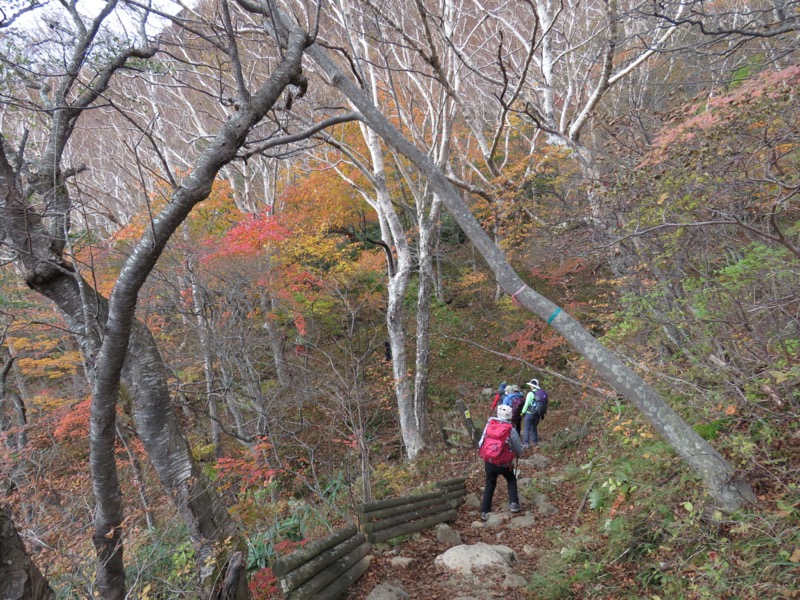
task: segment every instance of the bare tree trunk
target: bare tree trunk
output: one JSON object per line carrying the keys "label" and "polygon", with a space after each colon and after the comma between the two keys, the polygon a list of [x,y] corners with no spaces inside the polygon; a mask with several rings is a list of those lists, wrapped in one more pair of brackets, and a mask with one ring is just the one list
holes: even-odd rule
{"label": "bare tree trunk", "polygon": [[417,417],[421,435],[427,444],[432,440],[428,416],[428,395],[430,352],[430,335],[432,300],[434,289],[434,269],[432,249],[438,236],[437,223],[440,203],[438,198],[434,198],[429,216],[424,213],[424,208],[419,202],[418,209],[419,251],[419,280],[417,304],[416,361],[414,396],[414,413]]}
{"label": "bare tree trunk", "polygon": [[239,441],[246,444],[249,439],[250,435],[246,426],[242,410],[235,396],[231,391],[231,385],[232,377],[227,368],[224,361],[220,361],[219,366],[219,370],[222,381],[223,395],[224,402],[232,416],[236,425],[236,430]]}
{"label": "bare tree trunk", "polygon": [[284,346],[281,333],[279,329],[271,317],[272,313],[275,308],[273,298],[267,294],[265,301],[266,317],[264,325],[268,336],[273,356],[278,382],[281,387],[287,387],[290,383],[290,375],[288,370],[284,352]]}
{"label": "bare tree trunk", "polygon": [[[362,125],[361,134],[369,152],[371,166],[351,155],[353,162],[371,184],[372,191],[359,190],[377,214],[381,230],[381,241],[387,257],[387,300],[386,321],[390,354],[401,433],[406,455],[409,460],[414,460],[427,443],[428,417],[416,411],[411,378],[409,374],[407,351],[406,315],[403,306],[412,269],[411,250],[407,234],[397,213],[387,183],[385,151],[378,135],[370,128]],[[378,102],[384,92],[380,87],[376,64],[378,52],[365,36],[350,39],[351,49],[357,58],[354,67],[373,101]],[[350,2],[343,2],[334,7],[344,28],[351,29],[357,37],[358,27],[350,23],[349,19],[360,20]],[[247,9],[254,9],[253,5],[242,3]]]}
{"label": "bare tree trunk", "polygon": [[[388,248],[393,243],[397,256],[396,265],[389,264],[387,270],[388,274],[386,323],[390,346],[401,433],[408,460],[414,460],[427,443],[422,430],[427,430],[427,415],[418,416],[414,409],[414,401],[408,369],[403,303],[405,299],[411,268],[411,256],[408,241],[398,216],[393,207],[386,181],[384,156],[380,140],[373,130],[364,127],[363,133],[373,162],[373,182],[377,198],[375,207],[381,217],[382,231]],[[373,76],[372,85],[377,86]]]}
{"label": "bare tree trunk", "polygon": [[[278,442],[272,435],[270,420],[271,410],[272,407],[268,405],[260,386],[261,381],[255,368],[247,361],[240,369],[241,376],[254,405],[260,416],[257,428],[258,435],[267,437],[272,445],[272,451],[265,454],[265,459],[270,468],[277,470],[280,468],[280,463],[277,457],[277,446]],[[271,502],[277,502],[280,498],[280,490],[274,485],[271,489]]]}
{"label": "bare tree trunk", "polygon": [[740,478],[726,460],[667,404],[661,395],[628,367],[613,353],[603,346],[577,321],[560,308],[530,288],[513,270],[502,253],[483,230],[453,187],[433,161],[404,137],[372,103],[368,97],[333,62],[322,47],[313,44],[307,51],[327,75],[332,84],[345,94],[360,111],[369,124],[383,139],[386,143],[412,162],[426,178],[466,234],[481,253],[505,291],[515,297],[523,307],[536,314],[560,333],[615,389],[632,402],[705,483],[708,491],[724,510],[733,511],[756,499],[747,483]]}
{"label": "bare tree trunk", "polygon": [[18,430],[13,443],[21,450],[26,444],[25,428],[27,424],[26,412],[24,403],[20,395],[14,392],[7,391],[7,382],[8,374],[14,369],[15,357],[11,355],[0,371],[0,425],[2,422],[4,409],[7,400],[11,400],[16,418],[16,426]]}
{"label": "bare tree trunk", "polygon": [[369,446],[365,437],[363,435],[358,438],[360,458],[360,468],[362,483],[362,495],[364,503],[372,501],[371,470],[370,465],[370,455]]}
{"label": "bare tree trunk", "polygon": [[26,550],[10,516],[4,507],[0,506],[0,597],[4,600],[50,600],[55,598],[55,594],[42,574],[30,558]]}
{"label": "bare tree trunk", "polygon": [[[212,364],[213,360],[210,339],[209,325],[206,316],[206,303],[201,289],[197,282],[195,275],[195,261],[191,251],[187,251],[186,258],[186,269],[192,296],[192,311],[194,315],[203,358],[203,369],[206,394],[206,401],[209,412],[212,444],[215,458],[221,457],[221,430],[217,400],[213,388],[214,377]],[[191,248],[188,228],[184,222],[182,229],[185,243],[187,248]]]}
{"label": "bare tree trunk", "polygon": [[[71,330],[81,333],[79,340],[89,372],[93,372],[94,362],[99,346],[99,324],[105,315],[106,304],[104,299],[88,306],[84,302],[83,293],[90,288],[61,253],[53,250],[52,237],[43,224],[42,217],[27,205],[18,177],[7,160],[4,149],[0,146],[0,209],[2,213],[3,238],[18,250],[18,263],[29,286],[52,300],[60,307]],[[101,596],[107,599],[122,600],[126,594],[121,542],[122,505],[114,455],[114,443],[116,438],[115,415],[116,397],[111,404],[93,401],[90,422],[90,462],[96,503],[94,542],[98,560],[97,583]],[[125,347],[112,349],[125,357]],[[92,321],[85,320],[87,310],[92,312]]]}
{"label": "bare tree trunk", "polygon": [[403,318],[402,304],[405,298],[405,288],[407,284],[407,275],[403,275],[404,281],[395,281],[389,284],[387,313],[386,317],[389,342],[391,347],[392,363],[402,439],[406,450],[406,455],[409,460],[414,460],[425,445],[415,412],[410,378],[408,372],[408,362],[406,348],[406,333]]}
{"label": "bare tree trunk", "polygon": [[414,397],[414,413],[418,418],[418,426],[420,430],[420,434],[426,443],[430,443],[431,435],[428,415],[428,394],[430,351],[431,301],[433,290],[433,267],[432,260],[429,250],[423,250],[424,245],[421,240],[420,249],[420,262],[416,325],[416,363]]}
{"label": "bare tree trunk", "polygon": [[434,283],[436,298],[439,303],[444,303],[445,301],[442,264],[441,247],[441,228],[437,226],[436,233],[435,258],[435,274]]}
{"label": "bare tree trunk", "polygon": [[132,468],[134,472],[134,485],[141,500],[145,518],[146,525],[149,530],[155,530],[155,524],[149,502],[143,468],[130,442],[131,434],[126,427],[121,423],[117,423],[117,434],[126,451]]}
{"label": "bare tree trunk", "polygon": [[18,449],[24,448],[27,443],[27,418],[26,401],[29,397],[25,381],[20,372],[15,360],[16,356],[14,348],[10,340],[6,340],[9,352],[9,361],[8,365],[9,371],[3,374],[2,386],[4,391],[6,387],[7,375],[13,374],[14,379],[18,393],[9,393],[8,396],[11,400],[13,404],[16,417],[16,423],[19,430],[16,436],[16,444]]}
{"label": "bare tree trunk", "polygon": [[[96,502],[94,542],[98,558],[98,585],[103,598],[121,600],[126,595],[122,554],[122,504],[114,453],[116,434],[116,409],[121,379],[125,378],[134,394],[136,427],[164,486],[183,515],[196,544],[200,575],[206,597],[217,597],[228,558],[240,550],[247,552],[216,492],[193,460],[172,409],[164,365],[150,332],[133,319],[139,292],[165,246],[192,208],[209,195],[218,170],[236,157],[236,153],[250,131],[274,105],[288,84],[301,81],[301,61],[307,38],[304,32],[296,28],[287,38],[283,59],[269,78],[223,126],[210,147],[202,153],[191,172],[147,230],[124,265],[107,302],[88,284],[62,254],[68,226],[68,215],[47,229],[41,216],[26,202],[19,176],[8,162],[4,147],[0,148],[0,239],[17,251],[17,262],[28,286],[54,301],[64,315],[71,330],[84,334],[78,337],[93,380],[90,434],[90,461]],[[50,179],[60,184],[54,191],[50,183],[42,197],[59,196],[51,200],[56,210],[69,198],[64,198],[63,176],[58,172]],[[44,164],[59,165],[58,156],[50,156],[50,146]],[[53,145],[67,142],[60,138]],[[55,129],[68,127],[64,122]]]}
{"label": "bare tree trunk", "polygon": [[[195,169],[172,195],[171,202],[163,209],[134,249],[118,278],[111,295],[104,339],[97,361],[93,399],[93,423],[95,408],[112,424],[121,373],[129,368],[125,358],[127,350],[141,358],[135,365],[139,369],[130,380],[148,390],[146,397],[164,399],[158,403],[150,402],[136,410],[137,426],[159,474],[164,484],[185,514],[194,539],[201,541],[198,553],[201,580],[207,596],[216,596],[228,558],[238,551],[246,552],[225,509],[210,483],[192,459],[186,440],[182,436],[170,404],[163,363],[150,332],[133,320],[138,293],[167,242],[195,205],[209,196],[215,176],[221,167],[235,158],[237,150],[250,130],[274,104],[288,85],[297,81],[301,74],[301,61],[307,40],[304,32],[296,28],[288,35],[286,54],[268,80],[224,126],[211,145],[198,160]],[[226,547],[227,541],[233,541],[233,547]]]}

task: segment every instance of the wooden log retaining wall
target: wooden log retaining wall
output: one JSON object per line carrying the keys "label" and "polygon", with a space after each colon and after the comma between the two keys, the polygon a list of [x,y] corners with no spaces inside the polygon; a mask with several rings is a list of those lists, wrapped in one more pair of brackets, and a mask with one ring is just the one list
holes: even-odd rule
{"label": "wooden log retaining wall", "polygon": [[357,511],[361,517],[362,528],[369,542],[376,543],[385,541],[395,537],[419,531],[445,521],[455,520],[457,516],[456,508],[463,502],[466,495],[466,477],[437,482],[435,491],[417,495],[390,499],[359,505]]}
{"label": "wooden log retaining wall", "polygon": [[367,555],[372,544],[421,530],[442,522],[453,520],[457,517],[456,507],[464,502],[466,494],[466,476],[437,482],[434,491],[416,495],[383,500],[357,506],[361,521],[362,533],[353,525],[336,531],[328,537],[312,542],[292,553],[275,561],[272,566],[272,570],[278,581],[282,595],[289,600],[304,600],[312,598],[323,600],[332,600],[342,595],[368,568],[370,559]]}
{"label": "wooden log retaining wall", "polygon": [[285,598],[292,600],[304,600],[313,598],[321,600],[332,600],[338,597],[368,569],[370,558],[367,554],[371,546],[363,534],[359,533],[355,524],[335,532],[326,538],[309,543],[305,547],[275,561],[272,567],[273,573],[278,580],[281,592]]}
{"label": "wooden log retaining wall", "polygon": [[466,499],[466,481],[467,477],[460,477],[442,481],[436,483],[436,488],[441,490],[446,500],[454,501],[456,507],[464,503]]}

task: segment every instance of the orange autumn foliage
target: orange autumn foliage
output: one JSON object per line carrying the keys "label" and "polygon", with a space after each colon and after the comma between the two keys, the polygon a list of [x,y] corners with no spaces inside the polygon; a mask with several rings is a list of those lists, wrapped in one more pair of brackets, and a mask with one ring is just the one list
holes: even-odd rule
{"label": "orange autumn foliage", "polygon": [[68,408],[58,422],[53,432],[54,438],[58,441],[65,441],[71,439],[87,438],[89,431],[89,425],[91,410],[91,398],[89,397],[79,402]]}

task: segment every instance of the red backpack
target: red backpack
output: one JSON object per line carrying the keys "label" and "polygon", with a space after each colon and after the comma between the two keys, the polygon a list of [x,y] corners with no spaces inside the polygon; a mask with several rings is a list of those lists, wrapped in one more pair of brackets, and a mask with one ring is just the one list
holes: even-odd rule
{"label": "red backpack", "polygon": [[479,452],[480,455],[484,460],[497,466],[506,466],[513,462],[515,455],[508,442],[512,427],[511,423],[493,419],[488,422],[484,436],[484,440]]}

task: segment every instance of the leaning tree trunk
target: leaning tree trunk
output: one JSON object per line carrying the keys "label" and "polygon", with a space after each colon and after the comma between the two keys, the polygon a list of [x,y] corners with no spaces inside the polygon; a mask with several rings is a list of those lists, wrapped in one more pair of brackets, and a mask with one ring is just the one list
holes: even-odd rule
{"label": "leaning tree trunk", "polygon": [[4,507],[0,506],[0,597],[4,600],[50,600],[55,598],[55,594],[42,574],[30,558],[26,550],[10,516]]}
{"label": "leaning tree trunk", "polygon": [[[160,479],[186,520],[198,550],[199,569],[206,597],[220,597],[223,578],[221,572],[229,563],[242,578],[241,559],[247,552],[213,487],[193,460],[172,409],[164,364],[150,331],[133,319],[139,292],[171,236],[196,204],[207,198],[219,169],[235,158],[248,133],[274,105],[289,84],[300,83],[302,54],[308,40],[304,32],[295,28],[287,38],[284,58],[261,88],[249,96],[237,112],[223,125],[218,135],[194,165],[194,170],[174,192],[170,202],[153,220],[122,269],[108,303],[87,283],[66,259],[43,223],[43,218],[26,203],[19,177],[0,150],[0,239],[18,252],[18,264],[28,286],[56,302],[72,330],[84,333],[78,338],[94,380],[91,417],[90,457],[96,501],[94,541],[98,549],[98,581],[104,598],[124,597],[124,571],[122,567],[122,507],[114,457],[114,442],[116,435],[116,409],[121,379],[128,381],[134,397],[136,426]],[[228,589],[247,590],[233,581],[227,580]],[[103,340],[97,353],[101,330]]]}
{"label": "leaning tree trunk", "polygon": [[[163,486],[173,500],[188,526],[204,571],[214,564],[214,546],[235,532],[234,526],[207,478],[195,464],[173,411],[167,381],[167,372],[150,331],[135,321],[129,345],[115,348],[125,359],[122,381],[131,390],[137,431]],[[102,405],[94,401],[91,420],[93,484],[97,502],[93,540],[98,552],[98,586],[104,597],[124,597],[121,536],[122,511],[114,453],[116,435],[115,400],[106,402],[98,415],[95,410]],[[90,372],[97,373],[93,362],[98,346],[95,333],[107,323],[108,303],[61,257],[47,254],[40,245],[31,243],[29,252],[20,254],[27,285],[56,303],[66,320],[69,330],[84,333],[78,338]],[[35,214],[25,208],[4,153],[0,152],[0,209],[6,222],[6,234],[20,235],[24,239],[16,240],[17,248],[45,237]]]}
{"label": "leaning tree trunk", "polygon": [[[139,292],[169,240],[194,207],[210,195],[214,180],[222,167],[232,161],[251,130],[275,104],[288,85],[301,83],[301,61],[308,38],[304,32],[296,27],[287,37],[284,58],[261,88],[251,96],[242,99],[243,105],[221,128],[215,139],[197,160],[191,173],[176,190],[137,244],[120,272],[109,300],[105,335],[96,365],[93,404],[103,410],[108,420],[113,421],[113,407],[116,403],[127,350],[142,356],[136,366],[145,367],[131,379],[165,401],[142,406],[136,414],[141,436],[157,443],[153,450],[160,450],[164,459],[159,475],[169,483],[177,483],[180,487],[170,490],[181,506],[200,509],[200,519],[193,518],[190,526],[206,540],[222,544],[201,545],[198,555],[201,577],[206,597],[218,597],[222,578],[219,574],[229,559],[246,554],[246,548],[234,533],[234,527],[213,488],[192,459],[186,440],[182,437],[171,407],[162,360],[150,332],[136,323],[134,316]],[[210,557],[222,556],[221,563]]]}
{"label": "leaning tree trunk", "polygon": [[465,233],[483,256],[494,273],[499,284],[524,307],[544,320],[555,329],[619,392],[636,406],[654,427],[704,482],[709,492],[724,510],[733,511],[756,499],[747,482],[739,478],[728,462],[669,406],[660,394],[589,333],[579,322],[524,283],[483,229],[440,169],[430,159],[399,132],[360,89],[336,65],[320,45],[312,45],[307,52],[327,75],[329,79],[361,112],[366,121],[386,143],[412,162],[426,178]]}

